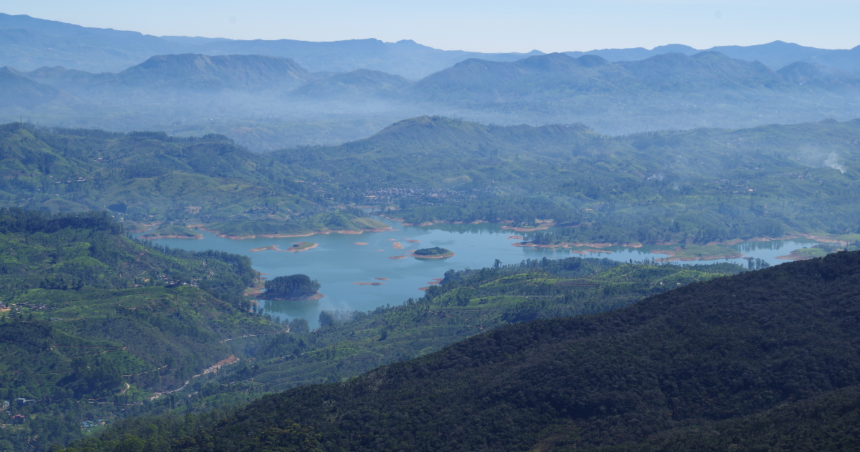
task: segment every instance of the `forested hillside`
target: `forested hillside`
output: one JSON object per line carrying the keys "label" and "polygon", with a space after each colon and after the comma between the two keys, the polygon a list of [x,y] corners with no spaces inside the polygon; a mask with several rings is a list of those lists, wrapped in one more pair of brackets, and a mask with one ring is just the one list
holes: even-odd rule
{"label": "forested hillside", "polygon": [[191,252],[154,247],[125,237],[122,226],[104,212],[53,216],[41,212],[0,209],[0,299],[0,399],[32,399],[32,403],[14,406],[0,416],[23,415],[28,418],[23,426],[10,426],[0,431],[0,448],[18,451],[27,444],[42,451],[55,442],[64,442],[82,435],[81,422],[98,418],[111,419],[148,408],[142,403],[155,393],[177,389],[208,367],[233,355],[224,340],[250,334],[269,334],[283,331],[284,327],[248,312],[251,307],[242,292],[258,278],[247,257],[213,251]]}
{"label": "forested hillside", "polygon": [[535,226],[539,218],[572,227],[532,235],[536,244],[609,242],[614,243],[698,243],[809,233],[844,235],[843,240],[852,241],[859,239],[860,205],[853,195],[860,173],[857,157],[860,144],[860,121],[829,121],[785,126],[777,125],[738,130],[706,129],[645,133],[613,138],[597,134],[583,126],[503,127],[424,116],[396,123],[373,137],[335,147],[301,148],[276,152],[272,155],[281,162],[323,172],[338,181],[336,196],[353,196],[353,202],[398,209],[387,214],[414,223],[437,221],[511,221],[516,226]]}
{"label": "forested hillside", "polygon": [[[369,312],[324,312],[319,321],[325,326],[313,333],[302,319],[280,326],[267,315],[248,314],[250,304],[241,293],[257,278],[248,258],[213,251],[196,253],[160,248],[124,237],[121,225],[104,213],[52,216],[36,211],[4,210],[0,215],[0,245],[6,250],[0,271],[0,302],[11,309],[0,321],[0,337],[2,341],[0,393],[9,399],[30,398],[35,402],[10,408],[8,415],[25,415],[25,425],[2,430],[0,445],[15,451],[27,444],[24,438],[40,436],[28,446],[38,450],[88,434],[100,419],[112,423],[125,416],[206,411],[257,398],[267,393],[310,383],[345,380],[382,365],[430,353],[452,343],[500,326],[535,319],[599,312],[629,305],[645,296],[687,284],[742,271],[740,267],[728,264],[686,267],[648,263],[624,264],[607,260],[579,259],[529,261],[486,269],[448,272],[440,285],[431,287],[424,298]],[[233,364],[238,356],[239,362],[203,376],[201,370],[217,363]],[[96,422],[82,430],[81,422]],[[165,393],[155,400],[148,400],[155,393]]]}
{"label": "forested hillside", "polygon": [[302,172],[240,147],[224,136],[212,135],[195,138],[175,138],[159,132],[113,133],[96,130],[74,130],[42,128],[14,122],[0,128],[0,205],[57,212],[76,212],[108,209],[124,220],[141,226],[175,222],[181,225],[198,224],[231,235],[308,233],[314,231],[371,229],[386,226],[364,217],[360,211],[331,212],[332,205],[325,195],[303,180]]}
{"label": "forested hillside", "polygon": [[251,154],[224,137],[177,138],[158,133],[111,134],[103,131],[48,129],[12,123],[0,131],[0,201],[5,205],[61,212],[108,208],[139,231],[153,225],[198,226],[229,236],[306,234],[313,231],[368,230],[386,227],[359,210],[345,207],[350,204],[390,210],[386,215],[413,223],[438,221],[505,222],[527,228],[551,221],[565,228],[527,233],[527,241],[539,246],[572,243],[708,244],[733,240],[804,234],[824,235],[847,243],[859,240],[860,206],[852,195],[859,176],[860,123],[835,121],[734,130],[710,129],[646,133],[613,138],[598,134],[584,126],[493,126],[436,117],[421,117],[399,122],[369,138],[334,147],[304,147],[267,154]]}
{"label": "forested hillside", "polygon": [[860,252],[843,252],[825,257],[685,286],[609,313],[533,322],[500,328],[474,337],[424,357],[384,367],[343,383],[307,386],[266,397],[241,410],[200,418],[139,420],[100,439],[78,443],[69,451],[112,450],[121,444],[187,450],[505,450],[595,449],[614,445],[619,450],[677,445],[717,451],[728,442],[705,432],[712,428],[731,435],[729,447],[771,444],[777,439],[782,450],[801,450],[819,437],[828,448],[856,444],[855,412],[856,386],[860,384],[860,368],[855,358],[860,349],[857,299],[860,295]]}
{"label": "forested hillside", "polygon": [[[651,262],[624,264],[609,260],[570,258],[558,260],[527,260],[522,263],[475,270],[449,271],[439,285],[431,285],[423,298],[405,300],[402,305],[379,308],[371,312],[351,311],[323,311],[320,316],[321,328],[307,335],[307,325],[291,324],[291,334],[277,335],[246,347],[241,351],[257,359],[253,383],[263,390],[282,390],[302,384],[342,381],[382,365],[423,355],[474,335],[505,325],[540,319],[575,316],[621,308],[651,295],[684,285],[740,272],[742,268],[733,264],[723,264],[683,267],[672,265],[656,265]],[[240,378],[241,368],[235,368],[237,375],[225,377],[229,380]]]}

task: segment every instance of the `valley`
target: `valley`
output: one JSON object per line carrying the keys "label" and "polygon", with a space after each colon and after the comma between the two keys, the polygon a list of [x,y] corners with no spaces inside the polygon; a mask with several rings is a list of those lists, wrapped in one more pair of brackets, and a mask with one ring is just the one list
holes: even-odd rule
{"label": "valley", "polygon": [[[860,146],[860,124],[832,121],[736,130],[710,129],[640,134],[616,138],[603,136],[583,126],[490,126],[438,117],[420,117],[398,122],[369,138],[333,147],[294,148],[265,154],[251,153],[221,135],[177,139],[161,133],[114,134],[109,132],[42,128],[16,122],[3,127],[0,192],[4,205],[58,212],[108,208],[135,231],[159,224],[165,235],[198,236],[189,226],[235,239],[257,237],[302,237],[316,234],[373,232],[392,227],[368,216],[369,211],[412,224],[498,222],[523,231],[523,241],[536,246],[568,246],[579,243],[714,246],[740,240],[812,237],[849,244],[857,241],[860,207],[852,193],[859,177],[856,146]],[[554,223],[552,231],[535,226]]]}
{"label": "valley", "polygon": [[[739,49],[722,47],[700,51],[687,46],[583,52],[485,54],[437,51],[411,42],[384,43],[380,42],[305,43],[282,41],[275,43],[212,43],[205,45],[171,42],[141,44],[151,51],[132,60],[121,58],[107,72],[94,70],[83,60],[63,60],[36,66],[35,60],[18,57],[21,41],[15,40],[0,61],[0,121],[28,120],[68,128],[104,128],[114,131],[158,130],[182,137],[220,134],[258,153],[302,146],[334,145],[367,137],[402,119],[426,115],[446,116],[493,125],[585,124],[604,135],[617,136],[650,131],[701,128],[735,128],[815,121],[828,118],[844,121],[859,117],[860,71],[856,50],[829,52],[779,42]],[[339,56],[320,61],[313,48]],[[66,39],[70,31],[57,29],[53,39]],[[76,30],[75,38],[105,30]],[[4,16],[0,21],[16,22],[22,18]],[[95,42],[77,50],[88,54]],[[409,58],[395,65],[390,58]],[[0,32],[0,43],[12,38]],[[363,57],[348,53],[359,48]]]}
{"label": "valley", "polygon": [[[259,282],[249,258],[220,251],[182,251],[122,236],[122,226],[103,213],[52,216],[33,211],[5,210],[0,213],[0,237],[9,249],[4,255],[3,303],[12,308],[0,320],[3,345],[0,363],[5,370],[0,390],[33,398],[34,404],[12,410],[38,420],[22,430],[0,430],[0,444],[12,448],[25,435],[43,437],[36,445],[44,449],[54,441],[69,441],[81,436],[76,424],[96,416],[111,423],[132,415],[204,412],[255,399],[271,391],[313,382],[335,381],[354,376],[383,364],[422,355],[475,334],[507,324],[539,318],[597,312],[630,304],[650,293],[657,293],[689,283],[744,271],[734,264],[682,267],[646,263],[624,264],[604,259],[530,259],[518,264],[495,265],[494,269],[447,271],[417,299],[410,297],[399,306],[320,310],[314,332],[305,318],[275,318],[272,303],[315,303],[270,301],[260,309],[243,296],[244,289]],[[209,236],[203,239],[160,239],[178,243],[198,243],[213,239],[247,248],[247,242]],[[574,297],[568,285],[580,287]],[[388,283],[392,278],[376,277]]]}
{"label": "valley", "polygon": [[[855,333],[854,314],[858,252],[840,253],[821,259],[786,264],[764,270],[692,283],[608,313],[530,322],[496,329],[419,358],[384,366],[355,379],[324,385],[306,385],[260,399],[238,410],[184,418],[176,416],[126,422],[100,439],[84,440],[68,450],[108,450],[126,442],[152,448],[165,443],[178,450],[252,450],[273,445],[309,450],[372,450],[408,447],[422,450],[531,449],[536,445],[562,450],[656,450],[677,444],[714,448],[724,444],[719,432],[745,432],[731,441],[755,445],[792,426],[809,430],[817,446],[853,443],[850,420],[856,417],[856,409],[835,400],[845,394],[853,400],[857,382]],[[460,305],[460,293],[495,272],[486,268],[480,272],[446,276],[441,294],[415,303],[423,312],[425,302]],[[578,282],[579,291],[606,290],[602,276]],[[584,262],[574,258],[557,268],[575,279]],[[383,323],[370,344],[386,343],[391,335]],[[558,280],[532,286],[537,293],[552,294]],[[366,319],[321,329],[322,337],[337,332]],[[457,317],[433,307],[427,313],[456,323]],[[810,441],[799,437],[781,437],[780,442],[790,447]],[[488,286],[502,290],[518,277],[506,277]],[[521,311],[528,318],[541,311],[540,303]],[[607,274],[629,274],[632,269],[622,265]],[[831,425],[830,433],[816,432],[814,425]],[[808,363],[827,372],[820,374],[799,363]],[[753,432],[748,423],[768,429]],[[461,305],[471,305],[470,294]]]}
{"label": "valley", "polygon": [[[860,450],[860,303],[860,48],[821,48],[771,40],[815,31],[814,43],[836,38],[860,9],[844,2],[803,8],[803,20],[783,20],[800,10],[784,4],[776,16],[745,5],[743,22],[728,4],[688,5],[648,2],[618,6],[552,4],[507,5],[445,4],[284,5],[258,2],[165,5],[156,0],[147,4],[73,5],[90,23],[138,24],[196,34],[177,36],[81,26],[0,11],[0,451],[18,452],[666,451]],[[654,41],[662,32],[697,40],[698,47]],[[729,41],[713,43],[706,30],[734,30]],[[560,33],[541,51],[528,46],[543,34]],[[56,4],[51,17],[72,17],[68,5]],[[413,34],[450,50],[442,50],[410,40]],[[590,42],[627,44],[587,51]],[[44,4],[18,4],[19,11],[37,11]]]}

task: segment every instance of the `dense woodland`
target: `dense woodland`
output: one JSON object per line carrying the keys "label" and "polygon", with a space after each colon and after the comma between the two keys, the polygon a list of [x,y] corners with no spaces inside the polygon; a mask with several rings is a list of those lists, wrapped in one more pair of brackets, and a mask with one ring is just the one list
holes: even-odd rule
{"label": "dense woodland", "polygon": [[100,437],[76,443],[69,451],[116,450],[127,445],[175,450],[425,450],[611,450],[722,449],[844,450],[857,446],[857,388],[860,383],[860,368],[855,357],[860,350],[857,300],[860,294],[860,252],[842,252],[824,257],[684,286],[608,313],[538,321],[503,327],[473,337],[423,357],[386,366],[345,382],[304,386],[263,398],[242,409],[199,416],[132,420]]}

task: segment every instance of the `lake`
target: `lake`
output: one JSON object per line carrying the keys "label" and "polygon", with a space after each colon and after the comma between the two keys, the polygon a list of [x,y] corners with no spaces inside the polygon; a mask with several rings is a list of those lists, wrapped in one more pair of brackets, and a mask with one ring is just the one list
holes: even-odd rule
{"label": "lake", "polygon": [[[270,278],[301,273],[319,281],[324,298],[317,301],[261,301],[261,307],[274,316],[281,318],[306,318],[313,329],[318,325],[318,316],[321,310],[372,310],[380,306],[401,304],[409,298],[420,298],[423,294],[420,288],[429,286],[434,278],[441,278],[448,269],[482,268],[492,266],[497,258],[504,264],[514,264],[526,259],[553,259],[581,256],[564,249],[532,248],[511,246],[520,240],[508,238],[516,233],[493,224],[439,224],[431,226],[407,226],[385,219],[379,219],[393,227],[392,231],[355,234],[335,234],[293,238],[262,238],[235,240],[217,237],[213,233],[202,232],[204,239],[160,239],[155,242],[171,247],[192,250],[214,249],[251,257],[254,268]],[[765,242],[744,242],[733,247],[747,256],[760,258],[773,265],[786,262],[775,257],[789,254],[792,250],[815,245],[813,241],[803,239]],[[658,247],[629,248],[613,247],[604,249],[611,253],[590,253],[586,256],[624,261],[666,257],[649,251]],[[438,246],[453,251],[455,256],[444,259],[421,260],[409,257],[394,260],[390,257],[403,257],[410,250]],[[301,240],[318,243],[316,248],[301,252],[249,251],[276,244],[282,250]],[[682,262],[686,265],[726,261],[746,265],[745,259],[722,259],[715,261]],[[379,285],[359,285],[354,283],[383,283]],[[395,249],[394,243],[400,243],[404,249]]]}

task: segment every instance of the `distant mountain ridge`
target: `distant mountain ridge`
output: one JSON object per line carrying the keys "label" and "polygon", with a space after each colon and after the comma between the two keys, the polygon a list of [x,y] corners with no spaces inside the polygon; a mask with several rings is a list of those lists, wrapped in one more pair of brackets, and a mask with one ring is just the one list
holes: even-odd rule
{"label": "distant mountain ridge", "polygon": [[45,103],[53,101],[62,96],[62,91],[54,87],[42,84],[30,79],[25,75],[13,69],[4,66],[0,71],[0,100],[4,105],[25,108],[32,108]]}
{"label": "distant mountain ridge", "polygon": [[[720,91],[791,91],[797,84],[796,68],[781,73],[773,71],[762,63],[737,60],[716,52],[701,52],[691,55],[676,53],[661,54],[643,60],[613,63],[594,55],[585,55],[576,58],[560,53],[536,56],[510,63],[503,63],[471,59],[422,79],[411,90],[413,95],[425,100],[454,102],[507,102],[525,99],[550,99],[554,101],[592,94],[619,94],[668,93]],[[818,81],[813,85],[826,89],[833,87],[859,86],[856,76],[834,68],[808,65],[805,70],[806,77]]]}
{"label": "distant mountain ridge", "polygon": [[154,56],[142,63],[117,73],[94,74],[60,67],[42,68],[26,73],[11,69],[14,73],[42,83],[73,92],[97,86],[130,87],[157,90],[167,87],[193,89],[282,90],[311,98],[382,97],[407,101],[457,102],[463,100],[507,101],[544,95],[567,97],[595,93],[628,93],[719,89],[788,89],[809,83],[820,88],[858,86],[860,77],[836,68],[806,63],[796,63],[776,72],[761,63],[734,59],[717,52],[700,52],[695,54],[666,53],[635,61],[613,63],[597,55],[574,57],[560,53],[533,56],[512,62],[498,62],[471,58],[415,82],[396,75],[364,69],[343,73],[311,73],[291,59],[258,55],[227,55],[175,54]]}
{"label": "distant mountain ridge", "polygon": [[[509,62],[544,53],[536,50],[528,53],[488,53],[439,50],[407,40],[390,43],[374,39],[366,39],[329,42],[312,42],[293,40],[232,40],[228,39],[172,36],[158,37],[135,32],[85,27],[21,15],[0,14],[0,66],[7,65],[26,71],[46,66],[60,66],[92,72],[115,72],[140,63],[155,55],[192,53],[214,55],[256,54],[293,59],[312,72],[347,72],[360,69],[381,71],[416,80],[470,58],[477,58],[490,61]],[[747,61],[758,61],[775,70],[800,61],[836,67],[849,72],[860,73],[860,46],[850,50],[819,49],[780,41],[750,46],[720,46],[705,50],[720,52],[730,57]],[[569,56],[597,55],[611,62],[640,60],[667,53],[695,54],[703,50],[680,44],[671,44],[653,48],[605,49],[582,52],[566,52]]]}
{"label": "distant mountain ridge", "polygon": [[831,118],[843,121],[860,117],[860,47],[850,50],[823,50],[779,41],[750,47],[729,46],[703,51],[675,43],[650,49],[614,49],[547,54],[541,52],[488,54],[434,49],[408,40],[390,43],[372,39],[333,42],[273,41],[241,41],[179,36],[159,37],[0,14],[0,66],[9,66],[8,83],[0,84],[0,121],[28,120],[68,128],[103,128],[116,131],[159,130],[178,135],[223,134],[258,152],[305,145],[333,145],[366,137],[406,117],[445,116],[501,125],[586,124],[601,133],[615,135],[646,131],[705,127],[740,128],[763,124],[808,122]]}
{"label": "distant mountain ridge", "polygon": [[143,63],[114,74],[110,73],[95,74],[59,67],[39,69],[26,74],[34,80],[72,91],[86,90],[98,87],[132,87],[150,89],[172,88],[209,90],[214,89],[282,89],[294,87],[312,78],[310,73],[290,59],[251,55],[212,56],[191,54],[153,56]]}
{"label": "distant mountain ridge", "polygon": [[267,89],[288,87],[311,79],[310,73],[290,59],[253,55],[210,56],[191,54],[173,55],[155,56],[140,64],[119,73],[117,77],[126,84],[141,86],[163,85],[163,84],[205,88],[236,87],[251,89]]}
{"label": "distant mountain ridge", "polygon": [[418,44],[410,40],[388,43],[375,39],[367,39],[330,42],[310,42],[294,40],[233,40],[217,38],[159,37],[134,32],[84,27],[20,15],[0,14],[0,66],[7,65],[30,71],[45,66],[60,66],[92,72],[117,72],[157,55],[189,53],[215,55],[254,54],[293,59],[311,71],[346,72],[358,69],[365,69],[389,72],[408,78],[417,79],[471,57],[479,57],[504,61],[513,61],[536,53],[487,53],[440,50]]}
{"label": "distant mountain ridge", "polygon": [[[340,130],[341,142],[365,137],[407,116],[449,116],[498,124],[586,124],[600,132],[614,134],[651,130],[705,127],[746,127],[759,124],[815,121],[830,117],[845,121],[860,116],[860,103],[851,100],[860,97],[860,76],[829,66],[798,62],[776,71],[761,63],[734,59],[715,51],[691,54],[666,53],[635,61],[612,62],[594,54],[575,57],[562,53],[537,55],[510,62],[471,58],[416,81],[385,72],[363,69],[346,72],[312,72],[293,59],[260,55],[169,54],[151,57],[144,62],[116,73],[93,73],[60,67],[44,67],[28,72],[7,68],[8,83],[0,85],[0,97],[10,100],[0,107],[0,115],[15,121],[24,115],[65,127],[107,127],[115,130],[160,129],[170,132],[225,133],[244,145],[271,150],[305,144],[295,138],[329,146],[333,142],[313,142],[313,129]],[[308,125],[276,131],[261,123],[258,118],[286,118]],[[238,118],[246,124],[237,128]]]}
{"label": "distant mountain ridge", "polygon": [[806,85],[836,87],[856,86],[860,85],[860,76],[847,72],[837,68],[815,64],[802,62],[798,62],[789,65],[781,69],[777,72],[785,81],[799,85]]}

